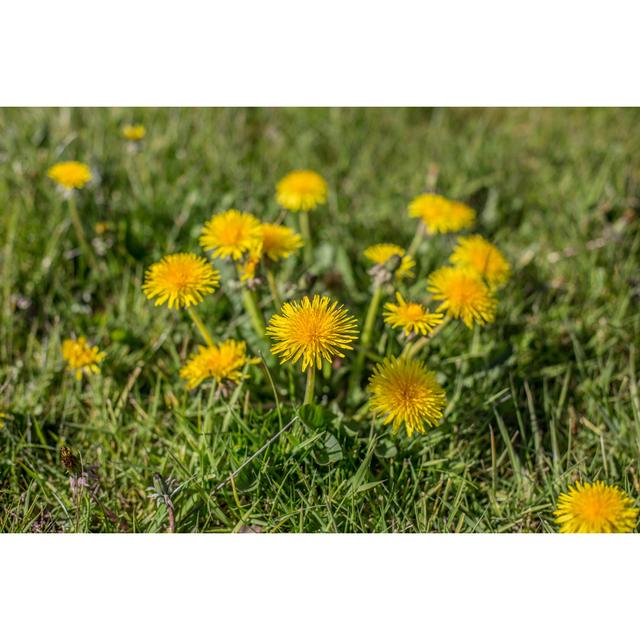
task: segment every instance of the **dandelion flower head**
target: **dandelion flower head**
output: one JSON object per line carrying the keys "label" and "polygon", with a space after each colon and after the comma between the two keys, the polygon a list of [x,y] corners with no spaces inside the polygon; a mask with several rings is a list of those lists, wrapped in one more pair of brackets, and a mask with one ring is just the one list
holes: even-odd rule
{"label": "dandelion flower head", "polygon": [[411,217],[420,217],[430,234],[456,232],[471,227],[475,220],[475,211],[463,203],[447,199],[440,195],[431,193],[425,193],[414,198],[409,205],[409,213]]}
{"label": "dandelion flower head", "polygon": [[428,335],[433,332],[434,328],[443,322],[443,313],[429,313],[427,309],[422,304],[406,301],[400,293],[396,291],[396,303],[389,302],[385,304],[385,310],[383,314],[384,321],[393,328],[402,328],[405,335],[416,334]]}
{"label": "dandelion flower head", "polygon": [[87,342],[85,337],[80,337],[76,339],[67,339],[63,341],[61,349],[63,358],[67,363],[69,371],[75,374],[76,379],[80,380],[84,374],[96,374],[100,373],[99,363],[106,357],[106,353],[100,351],[97,346],[90,346]]}
{"label": "dandelion flower head", "polygon": [[312,300],[306,296],[300,301],[288,302],[283,305],[280,313],[272,317],[267,328],[267,334],[273,339],[272,353],[280,357],[282,363],[291,360],[294,364],[302,359],[302,371],[314,366],[321,368],[323,358],[330,363],[335,356],[344,357],[344,351],[352,349],[351,342],[357,337],[356,320],[341,306],[327,297],[315,295]]}
{"label": "dandelion flower head", "polygon": [[392,423],[392,428],[396,432],[403,424],[409,437],[416,431],[421,433],[425,431],[425,424],[433,428],[442,419],[445,402],[445,392],[436,380],[435,373],[428,370],[421,361],[391,357],[376,365],[368,387],[371,397],[371,409],[374,414],[383,418],[385,424]]}
{"label": "dandelion flower head", "polygon": [[304,212],[313,210],[318,206],[325,203],[327,199],[327,183],[318,173],[306,170],[297,170],[288,174],[277,183],[276,190],[276,201],[285,209],[295,212]]}
{"label": "dandelion flower head", "polygon": [[47,176],[66,189],[70,190],[83,188],[92,178],[92,174],[88,166],[83,163],[74,161],[55,163],[47,172]]}
{"label": "dandelion flower head", "polygon": [[400,263],[394,274],[398,279],[414,277],[413,269],[416,264],[412,257],[408,256],[403,248],[397,245],[389,243],[382,243],[369,246],[363,254],[366,258],[378,265],[384,266],[392,257],[397,256],[401,258]]}
{"label": "dandelion flower head", "polygon": [[639,509],[633,507],[633,501],[624,491],[617,487],[605,485],[601,480],[592,484],[578,482],[565,493],[560,494],[554,514],[561,533],[621,533],[633,531],[636,527]]}
{"label": "dandelion flower head", "polygon": [[146,130],[144,126],[140,124],[129,124],[122,127],[121,132],[123,137],[127,140],[131,142],[139,142],[144,138],[146,134]]}
{"label": "dandelion flower head", "polygon": [[169,308],[184,308],[200,303],[204,296],[214,291],[218,287],[220,277],[218,271],[214,269],[208,261],[203,258],[190,253],[179,253],[167,256],[150,267],[147,271],[142,289],[148,299],[158,298],[154,301],[156,306],[168,303]]}
{"label": "dandelion flower head", "polygon": [[494,321],[497,303],[495,296],[476,272],[458,267],[451,267],[445,266],[435,271],[428,277],[428,289],[432,294],[435,300],[442,301],[436,311],[446,311],[450,317],[462,319],[466,326],[470,328],[475,324],[483,325]]}
{"label": "dandelion flower head", "polygon": [[475,271],[483,277],[491,287],[498,287],[504,284],[510,277],[510,265],[498,248],[478,234],[472,236],[459,238],[456,246],[450,258],[451,262],[455,265],[468,268]]}
{"label": "dandelion flower head", "polygon": [[262,237],[263,249],[264,253],[270,260],[275,261],[286,258],[304,245],[301,236],[287,226],[269,223],[261,224],[260,230]]}
{"label": "dandelion flower head", "polygon": [[207,251],[212,251],[214,257],[226,259],[239,260],[245,252],[249,251],[255,241],[261,239],[259,220],[250,213],[231,209],[214,215],[204,226],[200,238],[200,244]]}
{"label": "dandelion flower head", "polygon": [[253,240],[247,252],[243,262],[236,263],[241,282],[246,282],[250,283],[254,281],[256,277],[256,271],[263,255],[263,242],[260,240]]}
{"label": "dandelion flower head", "polygon": [[255,364],[259,359],[247,357],[245,342],[230,339],[211,346],[200,346],[197,353],[190,358],[186,364],[180,371],[180,377],[186,380],[188,389],[193,389],[206,380],[212,378],[219,384],[227,381],[237,382],[243,378],[243,369],[246,364]]}

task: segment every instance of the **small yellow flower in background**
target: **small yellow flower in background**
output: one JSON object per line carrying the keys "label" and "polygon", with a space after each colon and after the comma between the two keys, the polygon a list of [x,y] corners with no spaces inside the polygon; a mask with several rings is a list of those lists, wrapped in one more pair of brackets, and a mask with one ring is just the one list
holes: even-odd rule
{"label": "small yellow flower in background", "polygon": [[207,251],[212,251],[214,257],[237,260],[241,258],[243,254],[249,250],[254,242],[261,239],[259,220],[250,213],[232,209],[214,215],[204,226],[200,238],[200,244]]}
{"label": "small yellow flower in background", "polygon": [[86,164],[75,161],[57,163],[48,169],[47,176],[66,189],[82,189],[92,178],[92,174],[89,168]]}
{"label": "small yellow flower in background", "polygon": [[267,328],[267,333],[275,343],[270,351],[281,358],[281,363],[291,360],[293,364],[302,358],[302,370],[315,366],[319,369],[322,367],[322,358],[331,363],[333,356],[344,357],[343,351],[352,349],[351,342],[357,337],[356,321],[343,306],[338,306],[337,302],[332,302],[328,297],[315,295],[311,301],[306,295],[301,301],[288,302],[283,305],[280,313],[272,317]]}
{"label": "small yellow flower in background", "polygon": [[242,282],[250,283],[255,280],[257,267],[263,255],[263,244],[261,240],[254,240],[251,244],[249,249],[243,262],[237,264],[238,273]]}
{"label": "small yellow flower in background", "polygon": [[396,304],[390,302],[385,305],[385,310],[383,314],[384,321],[393,328],[402,328],[405,335],[415,334],[419,333],[425,335],[432,333],[434,328],[443,322],[443,313],[429,313],[422,304],[405,301],[400,293],[396,291]]}
{"label": "small yellow flower in background", "polygon": [[432,294],[435,300],[442,301],[436,311],[446,311],[450,317],[462,319],[466,326],[471,328],[473,324],[483,325],[494,321],[497,301],[492,292],[476,272],[458,267],[442,267],[431,274],[428,279],[428,289]]}
{"label": "small yellow flower in background", "polygon": [[144,126],[140,124],[130,124],[122,127],[121,132],[123,137],[127,140],[131,142],[139,142],[144,138],[146,134],[146,130]]}
{"label": "small yellow flower in background", "polygon": [[498,287],[505,283],[510,277],[510,265],[498,248],[479,235],[458,238],[458,242],[449,260],[455,265],[472,269],[481,275],[491,287]]}
{"label": "small yellow flower in background", "polygon": [[623,533],[633,531],[636,527],[639,510],[633,507],[633,501],[624,491],[617,487],[605,485],[601,480],[592,484],[578,482],[565,493],[560,494],[554,514],[561,533]]}
{"label": "small yellow flower in background", "polygon": [[293,229],[283,225],[265,223],[260,226],[260,230],[262,237],[263,249],[264,253],[270,260],[275,261],[286,258],[293,253],[302,247],[304,243],[300,235],[296,233]]}
{"label": "small yellow flower in background", "polygon": [[288,174],[278,182],[276,189],[276,200],[282,207],[290,211],[297,212],[310,211],[314,209],[319,205],[325,203],[327,199],[327,182],[317,173],[312,171],[302,170],[298,170]]}
{"label": "small yellow flower in background", "polygon": [[169,308],[182,308],[197,304],[202,300],[204,296],[214,291],[218,287],[220,277],[218,271],[214,269],[208,261],[201,257],[188,253],[179,253],[164,257],[161,261],[153,264],[147,271],[142,289],[148,299],[158,298],[154,301],[156,306],[168,302]]}
{"label": "small yellow flower in background", "polygon": [[433,428],[442,418],[446,399],[445,392],[436,380],[435,373],[427,369],[422,362],[403,358],[387,358],[376,366],[368,387],[371,396],[371,409],[374,414],[384,418],[384,425],[391,423],[395,433],[404,423],[408,436],[412,436],[414,430],[421,433],[425,431],[425,424]]}
{"label": "small yellow flower in background", "polygon": [[217,345],[199,347],[198,353],[191,357],[187,363],[180,371],[180,377],[187,380],[187,388],[192,389],[211,377],[218,383],[227,381],[236,382],[243,378],[242,370],[246,364],[254,364],[259,362],[259,358],[250,358],[246,356],[246,342],[229,339]]}
{"label": "small yellow flower in background", "polygon": [[382,243],[369,246],[363,253],[364,257],[375,263],[377,265],[384,266],[392,257],[397,256],[401,258],[400,263],[394,274],[398,279],[414,277],[413,269],[416,263],[412,257],[407,255],[405,250],[401,247],[397,245],[389,243]]}
{"label": "small yellow flower in background", "polygon": [[409,213],[411,217],[420,217],[430,234],[456,232],[471,227],[475,220],[475,211],[463,203],[446,199],[441,195],[430,193],[425,193],[414,198],[409,205]]}
{"label": "small yellow flower in background", "polygon": [[1,431],[10,420],[12,416],[8,413],[1,411],[0,412],[0,429]]}
{"label": "small yellow flower in background", "polygon": [[100,373],[99,363],[106,357],[106,353],[100,351],[98,347],[89,345],[84,337],[80,337],[77,339],[67,339],[63,341],[61,350],[63,358],[67,362],[69,371],[74,372],[77,380],[81,380],[83,374],[96,374]]}

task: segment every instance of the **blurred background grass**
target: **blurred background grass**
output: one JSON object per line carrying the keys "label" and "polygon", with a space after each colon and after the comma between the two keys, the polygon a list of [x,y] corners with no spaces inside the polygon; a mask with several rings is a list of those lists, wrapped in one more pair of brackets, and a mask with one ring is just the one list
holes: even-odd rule
{"label": "blurred background grass", "polygon": [[[158,531],[166,529],[166,512],[147,495],[155,472],[177,480],[176,521],[178,531],[535,531],[551,531],[555,495],[572,480],[608,480],[639,496],[640,414],[637,385],[640,279],[638,222],[640,119],[637,109],[8,109],[0,110],[0,224],[2,320],[0,339],[0,406],[13,415],[0,432],[0,528],[5,531]],[[308,288],[337,297],[363,318],[370,290],[361,250],[375,241],[409,245],[416,223],[405,214],[408,201],[425,188],[428,171],[438,171],[437,191],[470,203],[480,214],[476,230],[498,244],[514,266],[514,276],[501,294],[497,323],[474,333],[452,323],[424,353],[447,390],[450,405],[443,425],[412,441],[343,411],[343,370],[321,384],[326,411],[314,424],[297,424],[219,492],[215,487],[279,429],[273,394],[260,367],[242,390],[236,411],[210,397],[206,389],[189,394],[176,374],[199,339],[182,315],[155,309],[139,291],[144,268],[167,252],[198,250],[199,227],[213,212],[234,206],[271,221],[280,214],[273,196],[276,180],[296,167],[317,170],[330,183],[329,203],[311,218],[316,243],[315,282],[310,283],[300,261],[289,261],[283,275],[300,293]],[[73,159],[89,163],[98,179],[78,197],[79,211],[106,272],[82,270],[65,203],[45,172],[55,161]],[[102,376],[78,385],[65,371],[60,356],[61,339],[81,334],[108,351]],[[219,292],[201,306],[215,337],[240,336],[258,349],[236,295]],[[74,501],[58,457],[63,442],[98,470],[99,498]],[[426,275],[446,260],[453,240],[439,237],[421,246],[411,295],[423,295]],[[281,402],[288,408],[299,384],[267,355]],[[140,121],[148,131],[141,151],[131,155],[120,135],[121,125]],[[379,327],[379,352],[396,349],[395,337]],[[261,299],[267,318],[272,311],[267,293]]]}

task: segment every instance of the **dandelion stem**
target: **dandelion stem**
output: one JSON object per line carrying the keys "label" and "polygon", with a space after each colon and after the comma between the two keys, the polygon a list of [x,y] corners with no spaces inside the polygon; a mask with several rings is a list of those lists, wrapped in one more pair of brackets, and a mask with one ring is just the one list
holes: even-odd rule
{"label": "dandelion stem", "polygon": [[270,268],[266,268],[266,273],[268,285],[270,290],[273,302],[276,310],[280,310],[282,306],[282,300],[280,296],[278,291],[277,284],[275,276],[273,272]]}
{"label": "dandelion stem", "polygon": [[187,307],[187,311],[190,317],[200,332],[208,346],[213,346],[214,342],[211,336],[199,315],[193,307]]}
{"label": "dandelion stem", "polygon": [[306,210],[299,213],[301,235],[304,242],[304,256],[306,264],[309,266],[313,263],[313,251],[310,230],[308,213]]}
{"label": "dandelion stem", "polygon": [[260,338],[264,339],[266,336],[264,320],[260,311],[257,305],[254,292],[245,287],[242,290],[242,297],[245,309],[250,317],[254,329]]}
{"label": "dandelion stem", "polygon": [[414,257],[417,250],[424,236],[425,231],[425,227],[424,222],[420,221],[417,226],[415,234],[407,253],[407,256]]}
{"label": "dandelion stem", "polygon": [[373,294],[368,309],[361,337],[359,349],[354,367],[352,373],[350,383],[350,394],[355,393],[356,389],[359,384],[365,360],[367,349],[371,341],[373,333],[373,329],[382,295],[382,288],[377,283],[374,287]]}
{"label": "dandelion stem", "polygon": [[315,383],[315,377],[316,369],[314,365],[310,365],[307,370],[307,377],[304,398],[303,404],[312,404],[314,399]]}
{"label": "dandelion stem", "polygon": [[98,269],[98,265],[94,255],[87,241],[81,221],[78,212],[74,194],[71,193],[68,200],[71,220],[79,243],[84,254],[91,268],[97,271]]}

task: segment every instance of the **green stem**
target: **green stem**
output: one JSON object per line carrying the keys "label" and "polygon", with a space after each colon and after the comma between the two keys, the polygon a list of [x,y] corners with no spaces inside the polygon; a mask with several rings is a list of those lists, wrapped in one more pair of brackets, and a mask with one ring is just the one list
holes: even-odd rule
{"label": "green stem", "polygon": [[78,241],[85,256],[91,268],[97,271],[99,267],[93,252],[88,243],[84,231],[78,212],[74,195],[72,192],[68,198],[70,215]]}
{"label": "green stem", "polygon": [[307,377],[303,404],[312,404],[314,399],[315,381],[315,376],[316,370],[314,365],[310,365],[307,370]]}
{"label": "green stem", "polygon": [[417,226],[415,234],[410,246],[407,252],[407,255],[414,257],[417,250],[424,236],[425,232],[425,227],[424,222],[420,221]]}
{"label": "green stem", "polygon": [[275,276],[273,272],[270,268],[265,268],[268,284],[276,311],[280,310],[282,306],[282,300],[279,294],[276,280]]}
{"label": "green stem", "polygon": [[304,244],[304,256],[305,262],[309,267],[313,262],[313,250],[312,246],[309,222],[308,212],[304,211],[299,213],[300,221],[300,229]]}
{"label": "green stem", "polygon": [[191,319],[197,327],[208,346],[213,346],[214,342],[211,336],[199,315],[193,307],[187,307],[187,312]]}
{"label": "green stem", "polygon": [[265,339],[266,337],[265,326],[263,317],[257,305],[254,292],[245,287],[242,290],[242,297],[245,309],[250,317],[254,329],[260,338]]}

